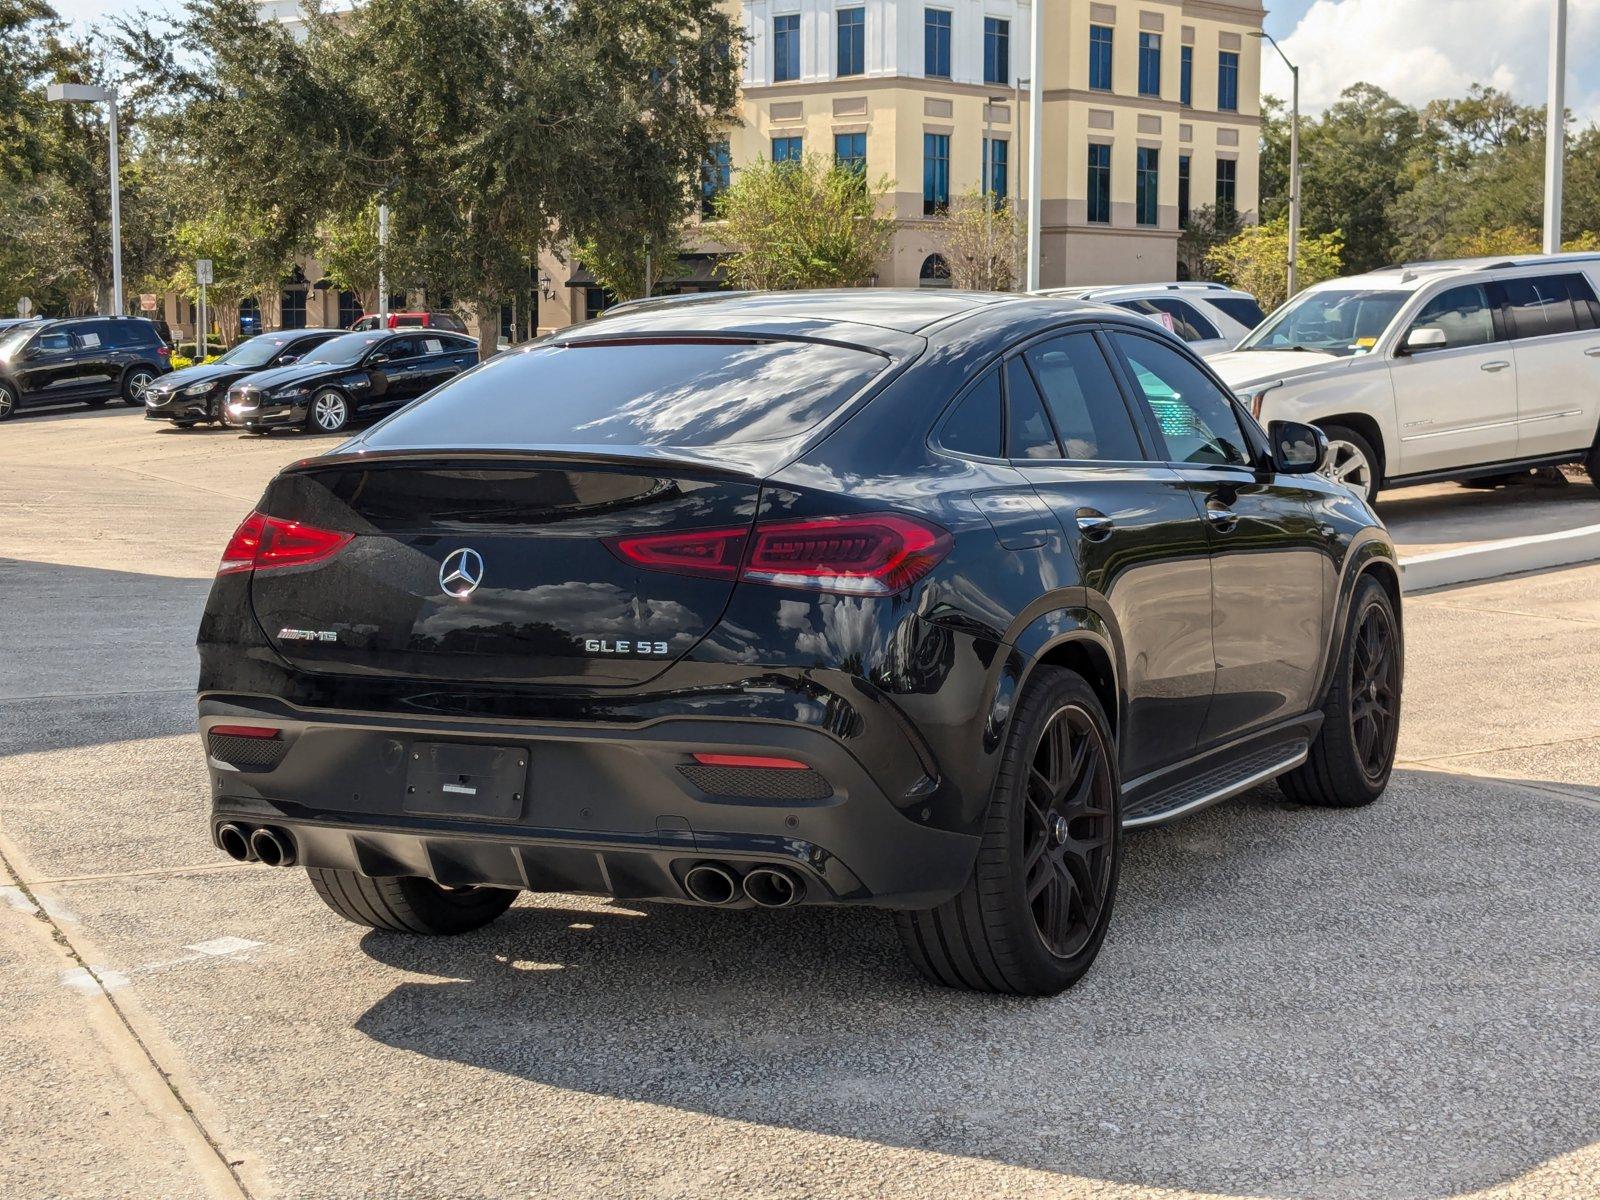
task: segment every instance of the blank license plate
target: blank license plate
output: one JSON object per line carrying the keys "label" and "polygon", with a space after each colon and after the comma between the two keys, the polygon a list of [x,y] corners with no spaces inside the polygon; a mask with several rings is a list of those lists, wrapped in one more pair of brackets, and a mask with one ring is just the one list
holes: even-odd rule
{"label": "blank license plate", "polygon": [[520,817],[527,791],[529,753],[526,749],[442,743],[414,743],[406,784],[403,810],[409,813],[494,820],[511,820]]}

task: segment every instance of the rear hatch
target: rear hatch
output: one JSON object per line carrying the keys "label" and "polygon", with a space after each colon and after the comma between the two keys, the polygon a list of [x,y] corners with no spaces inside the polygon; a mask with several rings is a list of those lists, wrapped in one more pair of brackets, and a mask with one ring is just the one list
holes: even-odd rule
{"label": "rear hatch", "polygon": [[279,477],[270,488],[262,510],[270,516],[354,536],[337,553],[309,565],[254,572],[250,583],[254,613],[277,650],[296,667],[317,672],[449,681],[619,686],[648,682],[680,658],[718,621],[732,591],[732,580],[638,571],[612,552],[604,539],[669,529],[750,526],[754,518],[759,482],[641,466],[591,463],[486,463],[448,460],[311,464]]}

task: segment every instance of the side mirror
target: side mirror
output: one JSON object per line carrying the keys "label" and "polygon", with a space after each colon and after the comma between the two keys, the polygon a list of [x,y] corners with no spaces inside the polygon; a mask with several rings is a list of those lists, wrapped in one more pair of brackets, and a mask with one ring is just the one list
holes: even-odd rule
{"label": "side mirror", "polygon": [[1448,338],[1444,330],[1437,327],[1417,327],[1410,330],[1404,340],[1403,349],[1408,353],[1446,348],[1448,344]]}
{"label": "side mirror", "polygon": [[1274,421],[1269,425],[1268,434],[1272,447],[1274,469],[1277,473],[1290,475],[1315,473],[1320,469],[1328,453],[1328,442],[1324,433],[1316,426],[1288,421]]}
{"label": "side mirror", "polygon": [[278,365],[283,366],[291,365],[299,361],[300,356],[296,354],[288,354],[280,357],[278,361]]}
{"label": "side mirror", "polygon": [[379,352],[372,355],[367,361],[367,366],[376,366],[381,365],[391,360],[388,354]]}

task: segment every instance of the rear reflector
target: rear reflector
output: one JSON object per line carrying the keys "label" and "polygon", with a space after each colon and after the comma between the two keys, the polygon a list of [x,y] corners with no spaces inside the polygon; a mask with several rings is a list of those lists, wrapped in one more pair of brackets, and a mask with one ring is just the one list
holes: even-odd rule
{"label": "rear reflector", "polygon": [[302,523],[282,520],[253,511],[241,524],[230,539],[218,568],[218,575],[310,564],[329,558],[351,540],[353,535],[319,529]]}
{"label": "rear reflector", "polygon": [[852,516],[761,522],[750,533],[740,527],[609,538],[605,543],[620,559],[642,569],[762,583],[775,586],[860,595],[890,595],[905,589],[928,573],[950,551],[950,534],[937,526],[902,514],[878,513]]}
{"label": "rear reflector", "polygon": [[263,739],[274,739],[280,736],[281,732],[278,728],[244,725],[217,725],[210,728],[210,733],[217,736]]}
{"label": "rear reflector", "polygon": [[787,758],[764,756],[706,753],[697,753],[692,754],[697,763],[706,766],[769,769],[810,770],[806,763]]}

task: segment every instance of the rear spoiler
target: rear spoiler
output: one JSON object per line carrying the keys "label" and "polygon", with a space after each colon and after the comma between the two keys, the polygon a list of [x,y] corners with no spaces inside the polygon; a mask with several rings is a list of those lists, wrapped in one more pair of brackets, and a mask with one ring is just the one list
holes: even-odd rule
{"label": "rear spoiler", "polygon": [[487,447],[423,447],[366,451],[357,446],[294,462],[283,469],[282,474],[307,473],[355,467],[468,465],[473,464],[489,467],[532,462],[659,469],[665,468],[708,478],[760,482],[768,472],[754,461],[740,461],[723,447],[715,454],[701,455],[683,448],[574,446],[568,447],[525,446]]}

